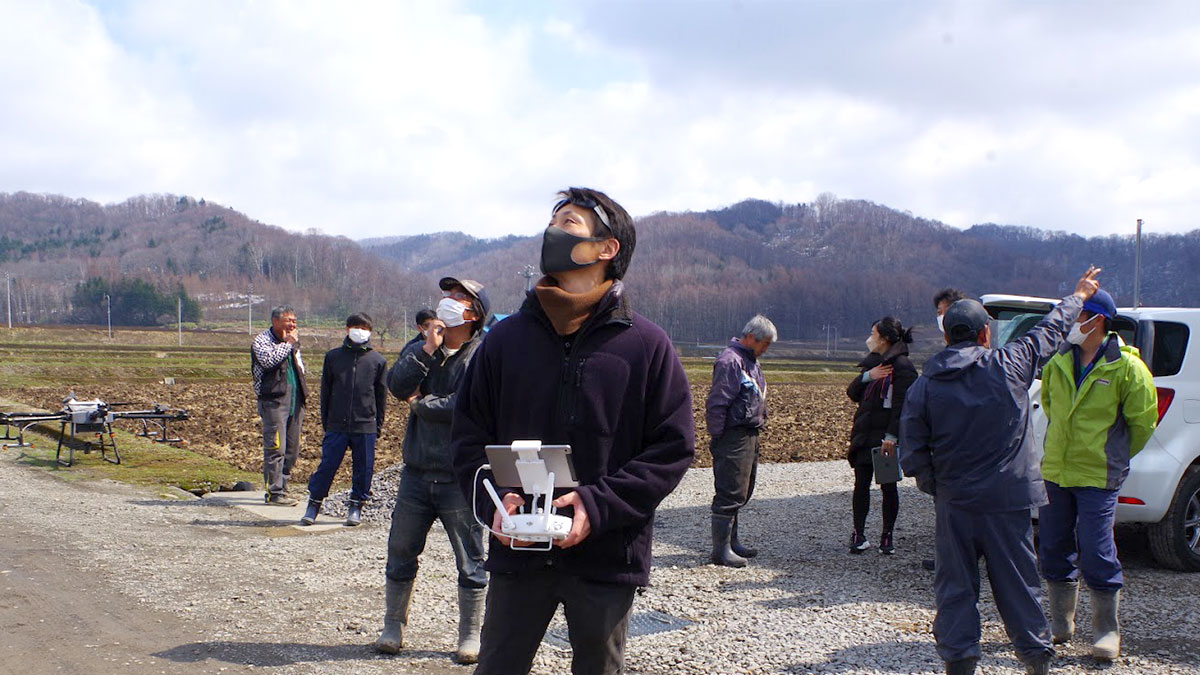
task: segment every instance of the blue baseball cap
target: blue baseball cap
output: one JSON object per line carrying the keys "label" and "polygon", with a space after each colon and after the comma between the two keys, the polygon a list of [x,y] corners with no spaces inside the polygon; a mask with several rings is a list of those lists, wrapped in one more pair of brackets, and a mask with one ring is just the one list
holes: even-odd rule
{"label": "blue baseball cap", "polygon": [[1111,295],[1106,291],[1102,289],[1098,289],[1092,297],[1083,303],[1082,309],[1092,313],[1102,315],[1110,320],[1114,318],[1116,313],[1115,303]]}

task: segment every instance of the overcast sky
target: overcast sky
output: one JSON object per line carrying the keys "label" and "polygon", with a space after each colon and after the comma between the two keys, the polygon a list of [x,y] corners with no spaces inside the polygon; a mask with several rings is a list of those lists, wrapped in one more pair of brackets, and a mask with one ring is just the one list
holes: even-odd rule
{"label": "overcast sky", "polygon": [[581,184],[605,190],[635,215],[719,207],[748,198],[807,203],[823,192],[880,203],[962,228],[985,221],[1094,234],[1130,233],[1140,216],[1150,232],[1183,232],[1200,227],[1200,2],[916,2],[888,1],[496,2],[130,0],[126,2],[0,0],[0,192],[32,191],[114,202],[139,194],[172,193],[213,200],[269,224],[359,238],[451,230],[487,237],[535,233],[545,226],[556,189]]}

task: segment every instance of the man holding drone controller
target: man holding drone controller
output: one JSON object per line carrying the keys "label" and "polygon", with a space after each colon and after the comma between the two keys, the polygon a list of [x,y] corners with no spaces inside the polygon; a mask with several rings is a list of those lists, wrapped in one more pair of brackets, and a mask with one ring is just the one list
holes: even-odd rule
{"label": "man holding drone controller", "polygon": [[[656,507],[678,485],[694,457],[694,424],[689,383],[670,339],[661,328],[632,311],[622,280],[634,250],[636,233],[628,212],[603,193],[581,187],[561,191],[542,241],[541,266],[545,275],[528,295],[519,312],[496,324],[480,345],[458,392],[451,439],[456,475],[468,500],[486,492],[476,474],[487,461],[485,446],[525,441],[569,445],[579,487],[556,490],[553,506],[572,521],[566,537],[555,537],[549,551],[522,549],[523,542],[499,536],[503,520],[487,496],[475,499],[481,519],[493,524],[486,570],[491,572],[477,675],[528,673],[542,637],[558,606],[563,605],[573,653],[572,673],[621,673],[635,589],[649,584],[653,522]],[[507,513],[516,514],[532,497],[510,489],[501,494]]]}

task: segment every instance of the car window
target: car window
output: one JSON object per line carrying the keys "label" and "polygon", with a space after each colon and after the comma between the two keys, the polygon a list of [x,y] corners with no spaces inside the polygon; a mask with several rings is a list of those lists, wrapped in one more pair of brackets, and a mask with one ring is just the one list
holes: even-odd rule
{"label": "car window", "polygon": [[1021,337],[1035,326],[1044,317],[1044,313],[1023,313],[1005,310],[997,311],[992,323],[993,346],[1003,346]]}
{"label": "car window", "polygon": [[1189,337],[1189,329],[1186,324],[1156,320],[1152,361],[1150,368],[1153,376],[1169,376],[1177,374],[1182,367]]}

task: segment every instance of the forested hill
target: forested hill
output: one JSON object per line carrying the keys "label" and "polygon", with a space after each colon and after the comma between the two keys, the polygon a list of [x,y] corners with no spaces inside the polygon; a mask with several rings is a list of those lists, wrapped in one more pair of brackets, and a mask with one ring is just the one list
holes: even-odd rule
{"label": "forested hill", "polygon": [[[827,194],[808,204],[780,204],[751,199],[714,211],[652,214],[637,220],[637,248],[626,280],[636,309],[665,327],[677,341],[710,343],[731,336],[753,312],[764,312],[776,322],[784,338],[818,339],[836,330],[841,337],[865,336],[872,321],[889,313],[926,328],[932,326],[931,296],[940,288],[955,285],[975,295],[992,292],[1062,296],[1090,263],[1105,267],[1101,280],[1122,305],[1132,303],[1134,249],[1132,236],[1087,238],[1025,227],[978,225],[964,231],[867,201],[839,200]],[[0,193],[0,275],[12,275],[14,321],[59,322],[72,317],[71,298],[76,285],[89,279],[139,278],[165,288],[183,287],[201,301],[205,320],[244,318],[246,293],[258,297],[254,316],[264,317],[266,305],[287,301],[307,316],[336,317],[357,309],[371,312],[382,327],[393,327],[437,298],[436,281],[441,275],[458,275],[483,281],[498,313],[515,311],[524,297],[524,266],[537,267],[541,236],[480,239],[450,232],[359,243],[314,232],[299,234],[264,224],[224,206],[175,195],[139,196],[111,206],[59,196]],[[1200,306],[1200,230],[1181,235],[1149,235],[1144,238],[1142,304]]]}
{"label": "forested hill", "polygon": [[[753,311],[771,315],[786,338],[819,338],[831,325],[843,336],[867,332],[872,321],[890,313],[909,323],[932,325],[931,297],[940,287],[957,286],[974,295],[1001,292],[1059,297],[1071,291],[1074,282],[1090,263],[1105,267],[1101,279],[1120,304],[1132,304],[1134,254],[1133,235],[1089,238],[1031,228],[985,224],[962,230],[873,203],[823,195],[811,204],[785,205],[751,199],[717,211],[660,213],[639,219],[637,249],[627,279],[638,310],[662,324],[679,341],[713,341],[733,334]],[[371,249],[401,262],[407,268],[475,277],[486,285],[496,306],[509,311],[519,305],[526,281],[519,273],[527,263],[537,268],[540,236],[481,241],[455,232],[401,239]],[[1142,305],[1200,305],[1200,230],[1181,235],[1143,235]]]}
{"label": "forested hill", "polygon": [[303,235],[261,223],[227,207],[188,197],[157,195],[135,197],[118,204],[104,205],[81,199],[26,193],[0,194],[0,274],[11,275],[14,320],[20,322],[65,322],[81,315],[70,303],[76,285],[92,278],[138,278],[165,289],[182,283],[190,295],[200,299],[205,319],[246,317],[246,296],[253,293],[256,317],[265,319],[268,304],[290,303],[305,315],[339,316],[358,309],[373,311],[386,322],[401,321],[403,306],[425,303],[430,295],[422,276],[407,274],[397,263],[367,252],[353,240],[311,232]]}

